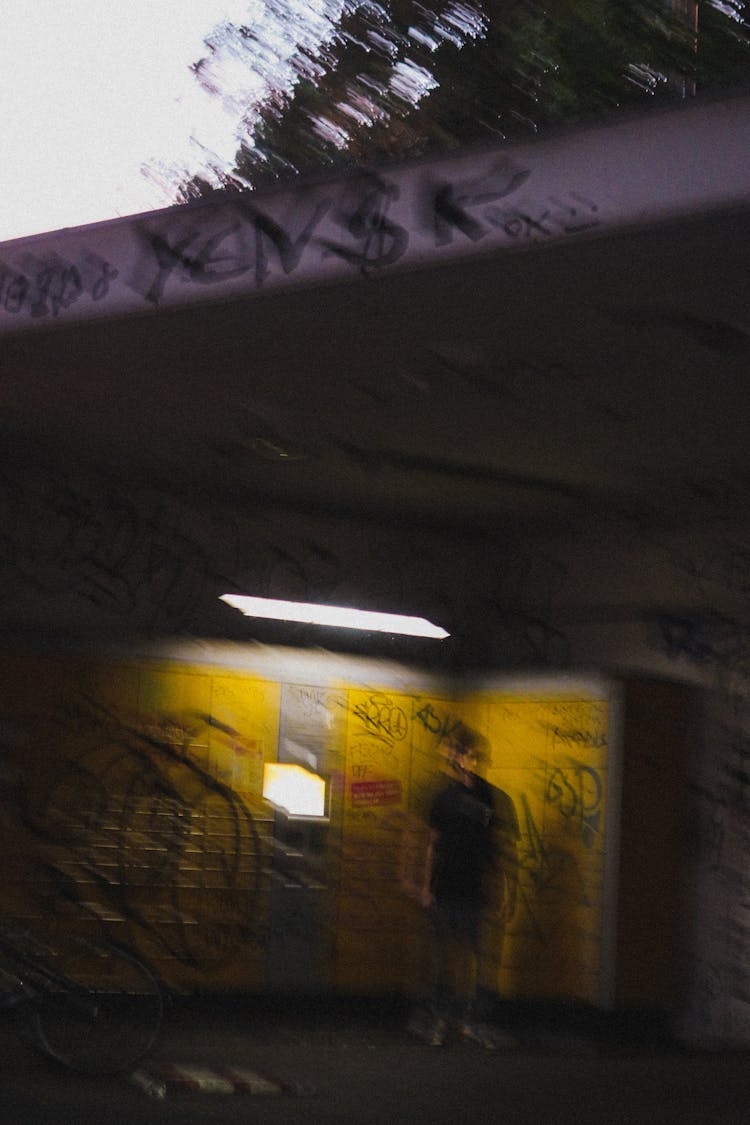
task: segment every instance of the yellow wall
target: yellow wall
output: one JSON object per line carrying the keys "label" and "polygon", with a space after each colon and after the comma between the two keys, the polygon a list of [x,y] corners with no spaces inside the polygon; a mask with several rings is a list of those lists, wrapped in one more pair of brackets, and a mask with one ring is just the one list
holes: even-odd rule
{"label": "yellow wall", "polygon": [[[3,911],[86,931],[103,925],[113,938],[142,951],[172,987],[262,989],[265,983],[267,943],[272,941],[268,872],[274,813],[261,797],[263,762],[276,759],[282,715],[282,676],[229,667],[147,660],[68,660],[7,658],[2,679],[3,761],[3,854],[8,861],[1,890]],[[309,686],[310,700],[327,708],[325,767],[331,794],[324,924],[328,932],[323,978],[337,990],[418,992],[427,980],[426,919],[409,889],[420,882],[428,803],[445,776],[444,736],[459,717],[486,736],[491,749],[484,773],[511,798],[519,821],[519,893],[516,913],[504,932],[491,915],[487,924],[484,984],[509,996],[571,997],[596,1003],[600,989],[605,849],[604,814],[608,788],[608,705],[605,693],[591,689],[493,687],[458,700],[446,692],[388,687],[388,676],[366,688],[354,662],[349,680],[338,662],[336,679]],[[298,682],[298,699],[309,689]]]}

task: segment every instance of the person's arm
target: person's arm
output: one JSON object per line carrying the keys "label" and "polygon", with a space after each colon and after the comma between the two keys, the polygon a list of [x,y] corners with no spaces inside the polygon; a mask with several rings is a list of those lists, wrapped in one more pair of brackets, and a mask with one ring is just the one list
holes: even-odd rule
{"label": "person's arm", "polygon": [[429,830],[422,819],[408,813],[405,818],[402,839],[400,862],[400,883],[403,890],[408,896],[421,902],[423,881],[422,872],[426,847],[425,841]]}
{"label": "person's arm", "polygon": [[505,923],[511,920],[516,910],[517,899],[519,862],[517,842],[512,837],[508,836],[503,840],[501,852],[501,866],[503,882],[503,890],[502,903],[499,916],[501,922]]}
{"label": "person's arm", "polygon": [[438,834],[435,829],[431,829],[428,840],[425,859],[423,883],[421,895],[421,902],[424,907],[428,908],[433,904],[434,898],[432,891],[432,878],[434,863],[434,856],[435,846]]}

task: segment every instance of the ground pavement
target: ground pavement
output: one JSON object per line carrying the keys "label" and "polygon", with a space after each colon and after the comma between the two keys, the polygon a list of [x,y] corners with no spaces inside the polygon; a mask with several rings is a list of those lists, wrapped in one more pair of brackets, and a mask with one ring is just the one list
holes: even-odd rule
{"label": "ground pavement", "polygon": [[206,997],[177,1000],[168,1007],[160,1042],[136,1072],[113,1078],[93,1079],[72,1075],[47,1061],[15,1031],[13,1016],[0,1021],[0,1056],[4,1075],[0,1095],[0,1121],[21,1125],[142,1125],[153,1122],[238,1122],[336,1125],[340,1123],[502,1123],[506,1125],[647,1123],[651,1125],[746,1125],[750,1120],[750,1055],[688,1051],[649,1025],[623,1027],[558,1011],[506,1011],[502,1021],[514,1036],[495,1052],[452,1039],[442,1048],[431,1048],[407,1030],[411,1013],[403,1002],[331,1001],[301,997],[279,1000]]}

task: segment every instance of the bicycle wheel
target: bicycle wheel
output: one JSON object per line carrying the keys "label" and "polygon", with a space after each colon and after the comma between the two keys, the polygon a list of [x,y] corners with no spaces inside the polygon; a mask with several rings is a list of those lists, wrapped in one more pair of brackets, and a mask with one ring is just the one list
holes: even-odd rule
{"label": "bicycle wheel", "polygon": [[92,1074],[114,1074],[126,1069],[147,1053],[153,1044],[160,1028],[163,1008],[160,987],[149,969],[129,953],[114,947],[86,946],[60,958],[53,968],[54,974],[32,1015],[32,1029],[39,1047],[50,1057],[76,1071]]}

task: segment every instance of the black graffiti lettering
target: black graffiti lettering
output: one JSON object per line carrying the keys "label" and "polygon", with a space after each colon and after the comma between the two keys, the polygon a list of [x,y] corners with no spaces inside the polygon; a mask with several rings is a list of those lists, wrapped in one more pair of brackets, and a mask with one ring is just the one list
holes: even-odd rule
{"label": "black graffiti lettering", "polygon": [[236,234],[239,229],[239,224],[235,222],[206,239],[201,250],[186,262],[190,279],[202,284],[213,284],[245,273],[249,267],[244,254],[228,253],[222,255],[219,251],[226,239]]}
{"label": "black graffiti lettering", "polygon": [[55,316],[78,300],[84,290],[81,274],[77,266],[67,262],[54,259],[45,262],[29,262],[33,273],[33,284],[29,284],[28,307],[30,315],[34,318],[46,316],[51,312]]}
{"label": "black graffiti lettering", "polygon": [[149,236],[148,242],[157,266],[157,273],[145,294],[145,299],[153,304],[159,304],[163,296],[167,281],[176,268],[183,268],[191,277],[195,260],[187,256],[187,249],[194,242],[198,235],[198,231],[192,230],[175,245],[171,245],[166,236],[159,234]]}
{"label": "black graffiti lettering", "polygon": [[119,275],[119,271],[107,262],[103,260],[99,265],[101,272],[92,287],[92,296],[95,301],[99,301],[103,299],[108,295],[110,287],[110,283],[116,279]]}
{"label": "black graffiti lettering", "polygon": [[[285,225],[244,199],[215,211],[206,211],[157,227],[155,219],[138,228],[143,248],[128,273],[128,285],[152,306],[162,303],[172,276],[190,285],[220,285],[248,273],[258,289],[264,285],[275,270],[287,277],[297,271],[312,243],[314,264],[331,255],[367,274],[392,265],[408,253],[411,235],[409,210],[398,209],[402,189],[398,184],[367,173],[341,189],[340,208],[331,219],[347,236],[322,238],[315,233],[337,199],[333,193],[303,201]],[[435,247],[449,246],[458,235],[475,244],[491,234],[517,243],[578,234],[600,224],[598,203],[573,190],[539,199],[515,199],[521,206],[503,206],[501,202],[519,191],[532,174],[529,167],[515,167],[507,159],[472,178],[437,182],[429,177],[415,185],[419,203],[425,210],[415,227],[434,237]],[[14,268],[0,263],[0,310],[14,316],[26,310],[31,317],[58,316],[88,293],[97,304],[110,296],[120,268],[85,250],[72,261],[47,260],[29,270],[24,260]]]}
{"label": "black graffiti lettering", "polygon": [[171,512],[160,505],[140,502],[115,487],[79,490],[79,483],[68,484],[63,472],[55,485],[27,483],[4,508],[5,519],[15,519],[16,540],[4,542],[3,563],[21,582],[48,593],[67,590],[114,614],[136,611],[153,616],[152,626],[186,620],[200,596],[202,587],[216,565],[197,538],[186,536],[180,525],[180,514],[188,510],[182,506]]}
{"label": "black graffiti lettering", "polygon": [[658,623],[664,647],[670,657],[684,656],[698,664],[707,664],[719,659],[723,656],[721,642],[726,630],[720,627],[725,624],[718,616],[681,617],[669,615],[658,617]]}
{"label": "black graffiti lettering", "polygon": [[[74,304],[90,289],[94,299],[101,299],[108,291],[109,282],[118,272],[106,263],[87,255],[83,259],[80,265],[53,255],[46,259],[36,259],[30,256],[24,262],[25,273],[11,274],[6,270],[0,277],[1,300],[7,312],[17,313],[25,305],[30,316],[36,319],[50,315],[56,317]],[[94,270],[102,271],[101,277],[91,280]]]}
{"label": "black graffiti lettering", "polygon": [[[495,206],[488,207],[484,213],[484,217],[491,226],[504,232],[510,239],[517,240],[521,238],[532,239],[536,237],[552,238],[558,230],[567,235],[580,232],[597,226],[599,222],[597,205],[571,192],[569,196],[579,202],[579,207],[550,196],[553,206],[533,213],[516,209],[510,210]],[[589,214],[578,218],[581,210],[580,204],[585,204]]]}
{"label": "black graffiti lettering", "polygon": [[416,712],[416,716],[427,730],[433,734],[437,734],[442,733],[443,725],[442,721],[435,711],[431,704],[428,703]]}
{"label": "black graffiti lettering", "polygon": [[375,178],[373,185],[366,193],[352,214],[341,223],[357,241],[363,244],[359,249],[328,241],[323,243],[327,251],[368,272],[394,263],[406,252],[409,240],[408,230],[388,219],[388,209],[399,196],[399,188]]}
{"label": "black graffiti lettering", "polygon": [[30,287],[29,280],[22,274],[11,274],[4,272],[2,276],[2,284],[0,288],[4,310],[14,316],[22,310],[27,298]]}
{"label": "black graffiti lettering", "polygon": [[522,793],[521,798],[523,813],[524,832],[522,836],[523,844],[520,855],[520,863],[523,868],[532,871],[536,870],[544,865],[547,855],[547,850],[542,836],[539,830],[532,812],[526,795]]}
{"label": "black graffiti lettering", "polygon": [[599,225],[598,210],[599,205],[574,191],[570,191],[568,196],[586,208],[590,217],[575,218],[579,215],[579,208],[570,205],[560,204],[570,218],[564,223],[562,228],[566,234],[577,233]]}
{"label": "black graffiti lettering", "polygon": [[524,227],[523,221],[518,216],[507,218],[505,213],[496,208],[487,214],[489,221],[495,226],[501,227],[509,237],[514,239],[518,237],[523,233]]}
{"label": "black graffiti lettering", "polygon": [[585,846],[589,848],[593,847],[599,835],[601,828],[603,785],[599,772],[592,767],[579,763],[573,763],[570,769],[555,767],[547,772],[544,798],[546,803],[556,807],[561,815],[581,837]]}
{"label": "black graffiti lettering", "polygon": [[255,277],[258,286],[262,286],[270,272],[266,245],[270,242],[277,252],[284,274],[289,275],[298,267],[304,251],[310,242],[316,228],[330,207],[330,200],[324,200],[316,206],[312,215],[296,239],[292,239],[284,228],[267,215],[252,208],[246,208],[250,215],[256,232]]}
{"label": "black graffiti lettering", "polygon": [[562,815],[566,818],[572,816],[577,806],[577,794],[570,782],[560,769],[555,769],[548,779],[544,798],[550,803],[557,805]]}
{"label": "black graffiti lettering", "polygon": [[37,274],[36,281],[36,291],[35,298],[30,304],[30,313],[32,317],[37,317],[47,315],[49,311],[47,300],[56,272],[55,267],[49,267],[42,270]]}
{"label": "black graffiti lettering", "polygon": [[532,237],[535,231],[545,236],[550,236],[554,231],[543,225],[550,215],[549,210],[545,210],[537,219],[525,213],[519,213],[519,216],[526,225],[526,237]]}
{"label": "black graffiti lettering", "polygon": [[50,300],[52,307],[53,315],[57,316],[61,309],[65,309],[78,300],[83,291],[83,286],[80,273],[75,265],[69,265],[60,270],[54,279],[57,283],[50,292]]}
{"label": "black graffiti lettering", "polygon": [[[262,938],[260,899],[262,844],[253,817],[239,795],[200,766],[195,753],[196,738],[205,739],[204,723],[220,731],[209,715],[160,716],[136,726],[92,700],[72,700],[67,725],[81,735],[88,731],[90,747],[71,758],[62,755],[47,773],[36,774],[26,795],[22,820],[51,858],[44,871],[42,893],[49,891],[47,909],[77,910],[80,917],[101,922],[102,915],[116,916],[136,944],[141,942],[197,971],[213,971]],[[191,883],[184,880],[185,864],[193,870],[211,867],[211,886],[204,889],[198,904],[191,900]],[[142,888],[157,885],[161,888],[161,904],[156,911]],[[57,719],[65,726],[67,718],[61,712]]]}
{"label": "black graffiti lettering", "polygon": [[532,172],[528,169],[516,169],[505,167],[495,170],[491,175],[492,179],[502,178],[498,186],[482,189],[480,180],[458,185],[448,182],[439,185],[433,194],[433,210],[436,245],[444,245],[452,241],[454,230],[458,230],[472,241],[479,241],[488,232],[483,223],[469,213],[468,209],[495,202],[512,194],[528,179]]}
{"label": "black graffiti lettering", "polygon": [[520,797],[522,812],[521,818],[522,830],[518,858],[521,881],[519,889],[521,900],[537,939],[546,945],[552,940],[541,925],[537,909],[543,917],[545,907],[555,903],[571,907],[577,904],[588,905],[583,876],[574,855],[564,847],[552,842],[540,829],[536,822],[525,794]]}
{"label": "black graffiti lettering", "polygon": [[438,737],[438,744],[449,738],[456,728],[461,726],[461,720],[447,713],[443,718],[437,713],[431,703],[426,703],[420,710],[415,712],[414,717],[420,721],[426,730]]}
{"label": "black graffiti lettering", "polygon": [[353,709],[353,714],[362,721],[369,733],[391,746],[395,741],[402,741],[406,736],[408,728],[408,720],[402,708],[396,705],[386,696],[378,694],[372,694],[364,704],[357,704]]}
{"label": "black graffiti lettering", "polygon": [[607,743],[606,734],[588,730],[568,729],[555,726],[549,728],[556,739],[563,742],[599,749],[606,747]]}
{"label": "black graffiti lettering", "polygon": [[555,232],[544,224],[550,219],[550,211],[546,210],[536,217],[524,212],[516,211],[508,212],[498,208],[491,208],[485,213],[488,222],[493,226],[501,229],[512,239],[524,238],[531,239],[539,235],[550,238]]}
{"label": "black graffiti lettering", "polygon": [[364,240],[365,244],[362,253],[362,265],[388,265],[399,259],[408,245],[408,234],[404,228],[390,221],[387,216],[388,209],[393,200],[398,197],[398,189],[391,185],[378,185],[365,199],[360,207],[350,219],[349,230],[355,238]]}
{"label": "black graffiti lettering", "polygon": [[482,224],[468,213],[464,208],[462,204],[466,199],[459,201],[455,195],[453,184],[447,183],[436,190],[433,203],[435,216],[436,242],[440,245],[446,244],[452,240],[452,231],[455,227],[473,241],[481,239],[486,232]]}

